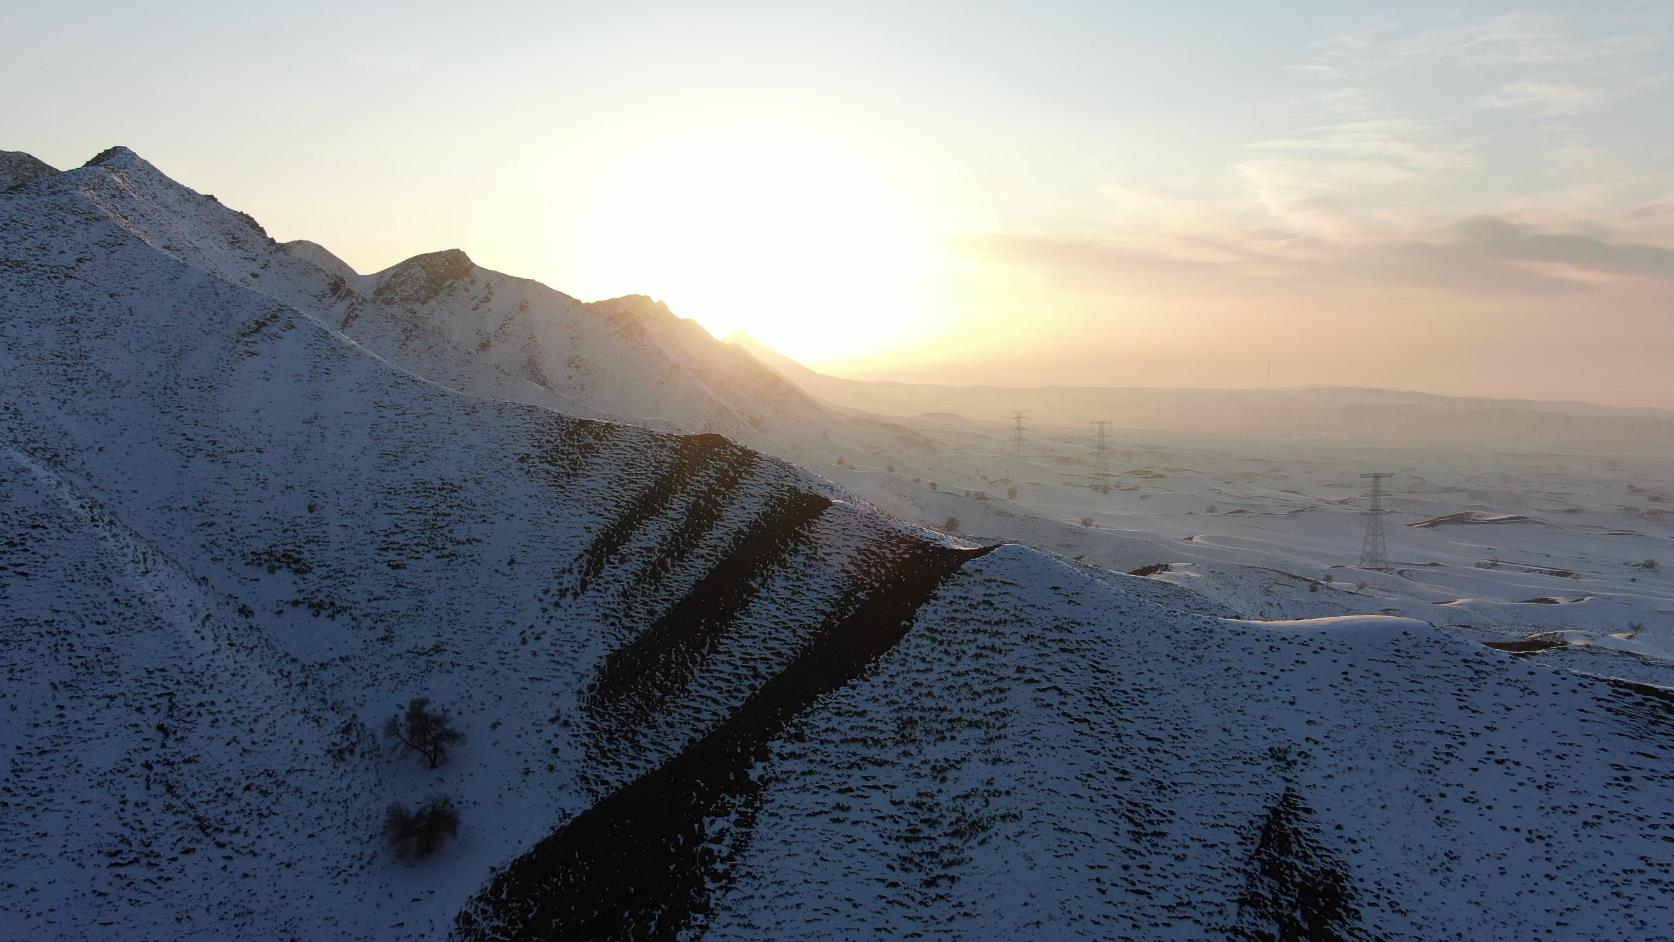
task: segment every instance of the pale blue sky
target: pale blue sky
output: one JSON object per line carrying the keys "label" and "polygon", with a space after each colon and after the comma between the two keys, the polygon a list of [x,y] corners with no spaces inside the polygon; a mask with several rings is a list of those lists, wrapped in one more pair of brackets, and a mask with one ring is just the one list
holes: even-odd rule
{"label": "pale blue sky", "polygon": [[744,327],[793,354],[847,372],[946,381],[1258,385],[1270,359],[1279,383],[1341,383],[1673,406],[1674,402],[1674,7],[1672,3],[1235,3],[447,4],[14,4],[0,39],[0,145],[71,167],[113,142],[131,146],[176,178],[257,216],[277,238],[315,238],[364,272],[437,247],[462,246],[480,262],[589,298],[638,291],[658,295],[718,333]]}

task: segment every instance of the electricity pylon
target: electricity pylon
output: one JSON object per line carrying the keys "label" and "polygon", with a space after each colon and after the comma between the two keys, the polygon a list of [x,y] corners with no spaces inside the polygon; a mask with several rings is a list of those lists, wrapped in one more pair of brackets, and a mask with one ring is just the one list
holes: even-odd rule
{"label": "electricity pylon", "polygon": [[1012,413],[1011,417],[1013,424],[1013,433],[1014,455],[1020,457],[1021,453],[1025,423],[1025,411],[1017,410]]}
{"label": "electricity pylon", "polygon": [[1389,567],[1383,523],[1383,516],[1391,512],[1383,507],[1382,500],[1386,495],[1382,483],[1392,476],[1391,472],[1361,473],[1360,478],[1370,480],[1370,488],[1367,495],[1368,507],[1363,513],[1367,520],[1359,568],[1376,571],[1388,571]]}
{"label": "electricity pylon", "polygon": [[1108,425],[1112,424],[1112,420],[1095,420],[1090,423],[1096,427],[1095,470],[1096,477],[1101,484],[1108,484],[1109,474],[1107,451],[1107,437],[1106,430]]}

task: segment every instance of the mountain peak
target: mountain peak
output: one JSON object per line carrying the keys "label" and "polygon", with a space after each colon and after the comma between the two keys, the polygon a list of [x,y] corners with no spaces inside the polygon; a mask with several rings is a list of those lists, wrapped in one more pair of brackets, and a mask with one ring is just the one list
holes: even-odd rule
{"label": "mountain peak", "polygon": [[736,329],[720,340],[724,343],[744,347],[748,349],[762,348],[768,346],[745,329]]}
{"label": "mountain peak", "polygon": [[377,299],[392,302],[421,302],[433,299],[454,282],[469,277],[476,267],[468,255],[460,249],[448,249],[414,256],[378,274],[378,285],[374,294]]}
{"label": "mountain peak", "polygon": [[88,167],[97,166],[108,166],[116,168],[128,168],[138,166],[150,166],[147,162],[131,149],[125,146],[117,145],[108,148],[100,152],[86,162],[84,166]]}
{"label": "mountain peak", "polygon": [[51,175],[59,172],[54,167],[25,152],[0,150],[0,191],[4,191],[42,177]]}
{"label": "mountain peak", "polygon": [[294,240],[283,244],[281,248],[288,253],[348,282],[360,278],[359,274],[349,265],[327,249],[315,242],[308,240]]}
{"label": "mountain peak", "polygon": [[99,168],[107,172],[118,171],[134,177],[163,181],[183,189],[187,189],[127,146],[116,145],[101,151],[83,164],[83,168]]}
{"label": "mountain peak", "polygon": [[630,294],[594,303],[599,308],[612,311],[627,311],[635,313],[660,315],[672,318],[675,316],[666,303],[642,294]]}

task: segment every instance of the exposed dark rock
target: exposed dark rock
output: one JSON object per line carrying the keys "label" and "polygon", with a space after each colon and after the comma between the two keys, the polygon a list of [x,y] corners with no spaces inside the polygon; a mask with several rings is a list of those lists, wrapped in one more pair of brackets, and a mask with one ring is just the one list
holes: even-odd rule
{"label": "exposed dark rock", "polygon": [[455,248],[409,258],[383,273],[374,294],[375,299],[388,303],[420,303],[434,299],[453,283],[469,277],[475,268],[474,262],[462,251]]}
{"label": "exposed dark rock", "polygon": [[55,168],[27,153],[14,151],[0,151],[0,191],[5,191],[43,177],[49,176],[58,172]]}
{"label": "exposed dark rock", "polygon": [[1320,841],[1311,822],[1312,812],[1295,789],[1288,786],[1271,808],[1261,827],[1244,893],[1239,900],[1238,923],[1231,931],[1232,938],[1254,942],[1344,942],[1365,937],[1354,928],[1360,914],[1354,903],[1355,894],[1346,869]]}

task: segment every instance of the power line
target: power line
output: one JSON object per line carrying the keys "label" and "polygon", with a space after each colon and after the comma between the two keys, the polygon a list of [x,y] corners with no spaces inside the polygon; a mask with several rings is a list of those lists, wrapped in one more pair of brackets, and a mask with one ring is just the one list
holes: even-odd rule
{"label": "power line", "polygon": [[1383,507],[1382,501],[1386,494],[1382,483],[1391,476],[1391,472],[1361,473],[1360,478],[1371,481],[1369,491],[1366,495],[1369,507],[1362,513],[1367,519],[1359,568],[1376,571],[1388,571],[1389,567],[1383,522],[1383,516],[1391,512]]}
{"label": "power line", "polygon": [[1011,417],[1013,424],[1013,433],[1014,455],[1019,457],[1021,456],[1026,414],[1024,410],[1017,410],[1012,413]]}

